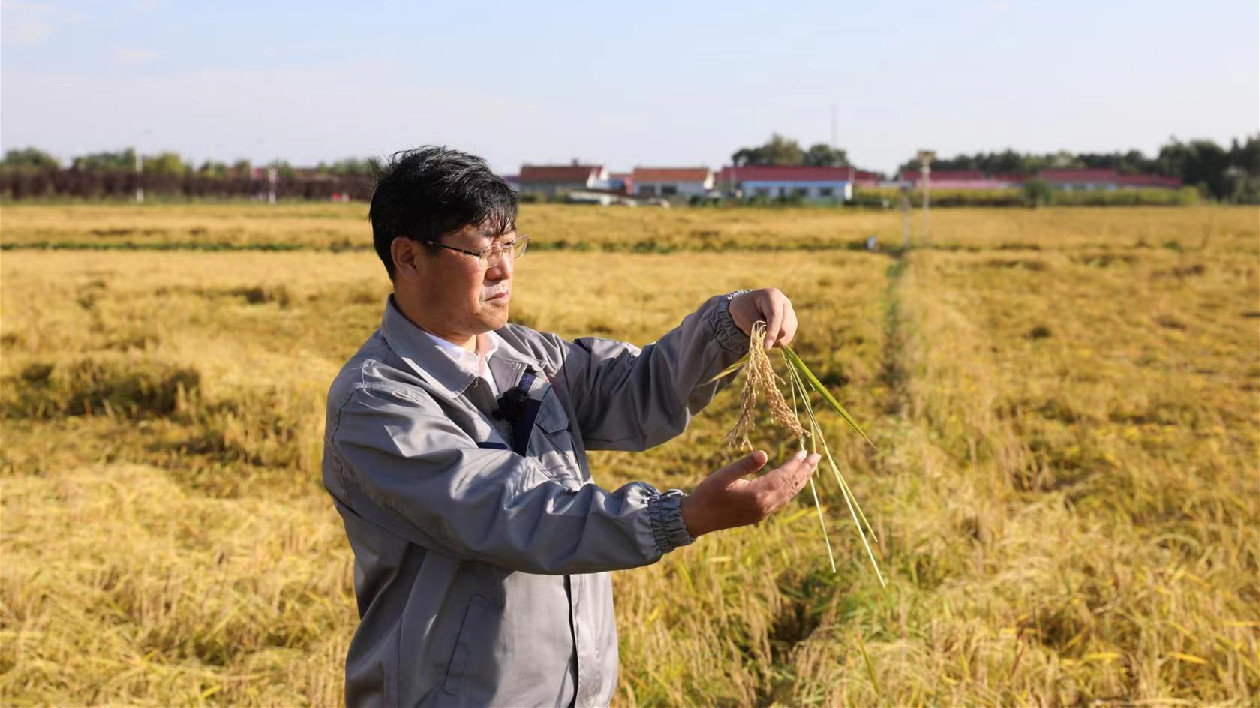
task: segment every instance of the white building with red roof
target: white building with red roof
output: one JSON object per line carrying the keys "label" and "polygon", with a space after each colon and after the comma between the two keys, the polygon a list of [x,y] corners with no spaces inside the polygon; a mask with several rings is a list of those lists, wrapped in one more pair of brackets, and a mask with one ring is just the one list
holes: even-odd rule
{"label": "white building with red roof", "polygon": [[805,201],[842,201],[852,199],[853,187],[859,176],[859,171],[852,167],[774,166],[748,166],[732,167],[728,166],[719,171],[717,183],[724,192],[746,200],[761,199],[797,199]]}
{"label": "white building with red roof", "polygon": [[707,167],[648,167],[636,166],[631,176],[634,195],[642,197],[679,197],[683,198],[698,197],[704,198],[713,190],[715,181],[713,171]]}
{"label": "white building with red roof", "polygon": [[1122,175],[1113,169],[1084,169],[1076,168],[1042,170],[1037,174],[1038,178],[1057,189],[1090,191],[1095,190],[1136,189],[1179,189],[1183,184],[1179,178],[1154,175]]}
{"label": "white building with red roof", "polygon": [[554,197],[557,193],[590,190],[607,190],[609,186],[609,173],[603,165],[582,164],[575,160],[570,165],[522,165],[518,178],[519,191],[523,194],[537,194],[548,197]]}
{"label": "white building with red roof", "polygon": [[1181,178],[1158,175],[1133,174],[1127,175],[1121,174],[1117,176],[1117,187],[1123,189],[1180,189],[1183,185]]}
{"label": "white building with red roof", "polygon": [[[1006,189],[1019,187],[1024,179],[1016,175],[986,174],[980,170],[934,170],[929,173],[930,186],[934,189]],[[898,176],[898,181],[915,189],[922,188],[923,176],[919,170],[902,170]]]}

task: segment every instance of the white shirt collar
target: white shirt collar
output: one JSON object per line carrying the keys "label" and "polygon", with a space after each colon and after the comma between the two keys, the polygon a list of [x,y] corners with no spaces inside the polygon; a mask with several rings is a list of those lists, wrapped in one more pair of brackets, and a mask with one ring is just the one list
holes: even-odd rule
{"label": "white shirt collar", "polygon": [[[463,370],[486,380],[497,395],[497,388],[487,365],[483,366],[477,353],[468,350],[449,341],[424,330],[420,330],[434,342],[439,348],[444,353]],[[482,353],[480,359],[486,361],[498,351],[500,344],[500,338],[491,330],[478,337],[478,349],[486,347]]]}

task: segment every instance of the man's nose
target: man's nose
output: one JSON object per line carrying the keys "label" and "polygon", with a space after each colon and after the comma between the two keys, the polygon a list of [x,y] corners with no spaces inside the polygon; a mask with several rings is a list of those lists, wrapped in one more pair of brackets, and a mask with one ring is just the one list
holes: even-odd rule
{"label": "man's nose", "polygon": [[510,254],[502,254],[497,263],[489,267],[486,272],[486,280],[499,281],[507,279],[511,277],[513,268],[513,262]]}

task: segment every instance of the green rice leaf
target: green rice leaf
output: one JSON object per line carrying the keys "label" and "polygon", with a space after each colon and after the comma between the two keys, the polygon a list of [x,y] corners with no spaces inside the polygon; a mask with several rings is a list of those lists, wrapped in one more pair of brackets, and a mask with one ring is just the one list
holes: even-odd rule
{"label": "green rice leaf", "polygon": [[748,362],[748,355],[745,355],[736,362],[722,371],[707,382],[705,383],[712,383],[724,378],[734,373]]}
{"label": "green rice leaf", "polygon": [[875,445],[842,406],[809,369],[802,359],[790,347],[782,347],[784,355],[791,365],[814,390],[819,393],[826,402],[855,430],[874,448]]}
{"label": "green rice leaf", "polygon": [[[794,405],[797,388],[810,423],[811,438],[814,443],[814,451],[817,452],[817,445],[820,440],[829,465],[840,486],[842,494],[869,559],[882,587],[886,587],[886,582],[875,558],[866,532],[869,531],[871,539],[878,543],[875,533],[852,492],[849,488],[832,456],[815,415],[800,374],[795,366],[788,366],[790,382],[794,393]],[[824,537],[830,555],[831,551],[824,525]],[[815,502],[822,521],[821,508],[817,496]],[[785,361],[788,355],[784,354]],[[862,525],[866,526],[865,532]]]}
{"label": "green rice leaf", "polygon": [[864,642],[859,634],[857,638],[857,643],[869,678],[877,698],[882,699],[883,692],[873,665],[868,653]]}
{"label": "green rice leaf", "polygon": [[829,540],[827,532],[823,513],[812,474],[809,482],[821,527],[825,545],[829,558],[833,574],[837,572],[834,556]]}

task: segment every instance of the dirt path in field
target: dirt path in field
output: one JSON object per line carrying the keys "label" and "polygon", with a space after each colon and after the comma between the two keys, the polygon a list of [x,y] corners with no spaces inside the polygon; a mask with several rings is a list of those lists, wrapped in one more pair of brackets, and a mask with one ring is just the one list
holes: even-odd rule
{"label": "dirt path in field", "polygon": [[893,253],[893,259],[887,270],[888,279],[882,298],[885,336],[881,380],[887,391],[884,408],[887,415],[903,418],[907,409],[906,374],[904,363],[905,336],[903,331],[904,317],[899,290],[901,279],[909,264],[905,257],[904,251],[898,251]]}
{"label": "dirt path in field", "polygon": [[[903,276],[911,266],[906,251],[895,250],[883,253],[889,257],[884,288],[879,295],[884,339],[878,382],[886,391],[880,403],[882,419],[878,425],[870,421],[869,429],[882,428],[887,432],[880,436],[879,448],[868,448],[872,468],[879,474],[894,474],[890,461],[892,452],[904,443],[910,410],[906,353],[906,314],[903,307],[901,289]],[[784,601],[771,630],[771,666],[768,673],[774,678],[758,694],[755,704],[761,708],[792,703],[798,679],[794,667],[798,658],[798,649],[808,642],[819,625],[822,608],[831,598],[818,594],[818,575],[797,575],[785,584],[781,581]]]}

